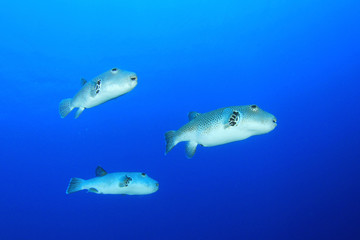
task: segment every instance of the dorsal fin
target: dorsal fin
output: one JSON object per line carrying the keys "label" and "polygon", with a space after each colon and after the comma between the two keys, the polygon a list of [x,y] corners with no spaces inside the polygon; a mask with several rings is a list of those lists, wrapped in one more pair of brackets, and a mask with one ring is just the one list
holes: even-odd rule
{"label": "dorsal fin", "polygon": [[83,78],[81,80],[81,86],[84,86],[87,82],[87,80]]}
{"label": "dorsal fin", "polygon": [[107,173],[102,167],[98,166],[96,169],[96,176],[99,177],[105,176]]}
{"label": "dorsal fin", "polygon": [[188,115],[189,121],[190,121],[194,119],[200,115],[200,113],[193,111],[191,113],[190,111]]}

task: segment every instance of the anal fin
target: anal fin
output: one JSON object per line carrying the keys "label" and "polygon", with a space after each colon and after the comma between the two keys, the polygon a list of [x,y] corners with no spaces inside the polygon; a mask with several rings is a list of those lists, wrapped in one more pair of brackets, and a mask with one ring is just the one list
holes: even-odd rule
{"label": "anal fin", "polygon": [[197,148],[198,143],[192,141],[188,141],[190,142],[187,142],[186,147],[186,157],[190,159],[191,158],[193,157],[196,151],[196,146]]}
{"label": "anal fin", "polygon": [[90,188],[89,187],[88,192],[96,193],[99,193],[99,191],[95,188]]}
{"label": "anal fin", "polygon": [[75,115],[75,119],[77,119],[81,114],[84,110],[86,108],[82,107],[79,107]]}

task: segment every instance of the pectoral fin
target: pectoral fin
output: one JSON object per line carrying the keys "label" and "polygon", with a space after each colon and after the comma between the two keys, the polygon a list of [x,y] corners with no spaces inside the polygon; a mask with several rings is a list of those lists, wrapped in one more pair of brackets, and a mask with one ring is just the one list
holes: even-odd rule
{"label": "pectoral fin", "polygon": [[239,112],[231,109],[232,108],[227,108],[223,111],[223,115],[224,123],[225,128],[234,127],[232,126],[237,126],[241,118],[241,116]]}
{"label": "pectoral fin", "polygon": [[127,176],[126,175],[123,181],[119,183],[119,186],[120,188],[125,187],[129,187],[127,186],[131,183],[132,179],[131,177]]}
{"label": "pectoral fin", "polygon": [[100,79],[97,80],[92,83],[92,85],[90,93],[91,96],[94,97],[99,94],[101,90],[102,80]]}

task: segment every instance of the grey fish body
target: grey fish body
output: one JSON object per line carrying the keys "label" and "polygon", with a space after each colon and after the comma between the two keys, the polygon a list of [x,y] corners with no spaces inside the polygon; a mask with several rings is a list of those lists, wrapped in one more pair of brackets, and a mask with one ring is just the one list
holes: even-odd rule
{"label": "grey fish body", "polygon": [[68,115],[74,108],[78,108],[76,115],[76,119],[82,113],[84,109],[94,107],[123,95],[131,91],[137,84],[137,77],[135,73],[114,68],[104,73],[99,75],[93,79],[89,81],[83,80],[83,86],[79,91],[73,98],[65,99],[60,102],[59,111],[62,118]]}
{"label": "grey fish body", "polygon": [[97,177],[86,180],[78,178],[72,178],[66,193],[71,193],[83,190],[87,190],[94,193],[101,194],[115,194],[138,195],[144,195],[153,193],[157,191],[159,187],[159,183],[144,173],[136,172],[126,172],[106,173],[100,166],[97,169]]}
{"label": "grey fish body", "polygon": [[255,105],[248,105],[244,106],[235,106],[224,108],[201,114],[194,112],[189,113],[189,122],[176,131],[170,131],[166,133],[167,146],[166,153],[170,151],[177,143],[185,141],[188,142],[186,150],[187,154],[187,157],[191,158],[194,154],[198,144],[207,147],[215,146],[237,141],[243,140],[251,136],[264,134],[273,130],[276,126],[276,119],[273,115],[262,110]]}

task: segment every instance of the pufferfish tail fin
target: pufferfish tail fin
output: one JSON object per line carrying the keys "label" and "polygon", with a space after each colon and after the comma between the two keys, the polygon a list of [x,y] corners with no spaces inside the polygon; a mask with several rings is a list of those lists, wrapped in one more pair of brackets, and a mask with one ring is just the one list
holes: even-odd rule
{"label": "pufferfish tail fin", "polygon": [[178,142],[174,139],[176,139],[176,131],[169,131],[165,133],[166,147],[166,151],[165,156]]}
{"label": "pufferfish tail fin", "polygon": [[71,178],[69,185],[66,191],[66,194],[68,194],[83,190],[82,186],[83,184],[86,180],[79,178]]}
{"label": "pufferfish tail fin", "polygon": [[72,105],[72,99],[70,98],[66,98],[68,99],[64,99],[60,102],[59,107],[59,111],[61,118],[65,118],[74,108]]}

